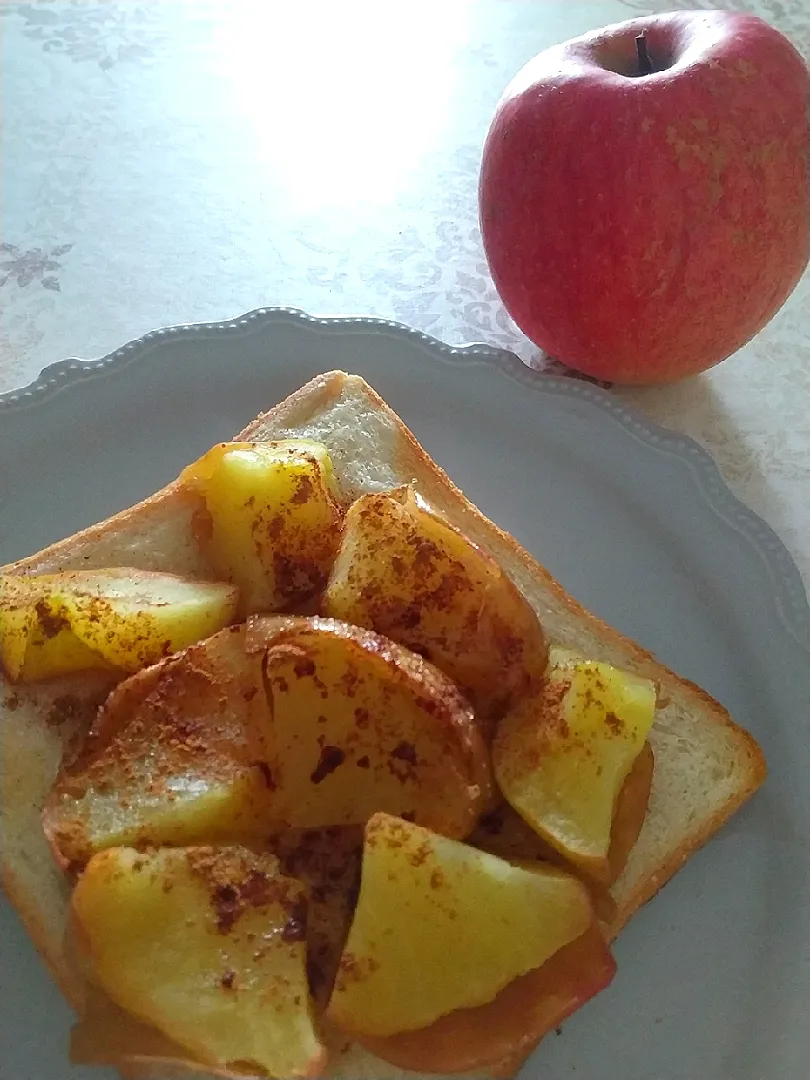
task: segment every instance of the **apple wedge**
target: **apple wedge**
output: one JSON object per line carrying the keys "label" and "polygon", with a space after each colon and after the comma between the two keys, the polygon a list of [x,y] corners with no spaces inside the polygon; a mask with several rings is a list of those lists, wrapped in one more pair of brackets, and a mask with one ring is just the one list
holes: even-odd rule
{"label": "apple wedge", "polygon": [[[652,783],[654,760],[652,748],[647,740],[632,765],[619,793],[613,818],[608,855],[609,867],[608,886],[619,877],[638,838],[646,815]],[[484,850],[510,860],[543,860],[568,869],[572,868],[562,853],[534,830],[508,803],[504,803],[483,817],[466,841]]]}
{"label": "apple wedge", "polygon": [[[506,800],[544,840],[584,873],[600,882],[609,883],[613,874],[610,853],[614,819],[623,785],[644,747],[655,717],[656,689],[652,682],[606,664],[582,660],[562,650],[552,650],[548,676],[540,692],[521,701],[500,723],[492,747],[496,780]],[[629,832],[643,821],[642,804],[646,808],[646,795],[641,794],[634,804]],[[626,859],[629,849],[623,841],[621,859]],[[646,774],[651,777],[651,762],[647,759]]]}
{"label": "apple wedge", "polygon": [[387,814],[376,814],[366,825],[360,896],[327,1011],[327,1017],[349,1035],[380,1037],[423,1028],[455,1010],[486,1005],[515,979],[545,964],[556,953],[594,925],[594,913],[586,887],[576,878],[551,867],[526,869]]}
{"label": "apple wedge", "polygon": [[0,614],[2,621],[0,660],[10,679],[25,682],[86,670],[118,670],[132,673],[221,629],[233,620],[237,606],[237,591],[233,586],[216,582],[189,581],[174,575],[129,568],[113,568],[104,570],[74,571],[42,576],[5,576],[0,583]]}
{"label": "apple wedge", "polygon": [[109,670],[110,666],[102,657],[87,646],[74,634],[57,604],[51,601],[48,590],[52,578],[16,577],[8,576],[0,580],[0,663],[5,674],[12,681],[28,683],[48,678],[53,678],[79,671]]}
{"label": "apple wedge", "polygon": [[377,810],[409,815],[451,836],[469,833],[491,797],[490,759],[470,708],[449,680],[423,659],[366,630],[316,618],[278,617],[252,620],[249,627],[234,626],[120,683],[103,707],[77,760],[60,773],[44,809],[44,829],[61,864],[82,866],[96,851],[112,846],[204,843],[262,838],[282,827],[314,828],[362,824]]}
{"label": "apple wedge", "polygon": [[302,828],[364,824],[372,814],[382,811],[410,818],[448,836],[463,837],[490,801],[492,788],[489,755],[471,709],[450,680],[425,660],[375,633],[331,619],[292,617],[250,619],[245,643],[248,652],[261,656],[265,690],[270,713],[268,761],[272,776],[271,820],[276,824]]}
{"label": "apple wedge", "polygon": [[216,576],[233,582],[240,588],[240,617],[257,612],[280,612],[290,610],[323,590],[339,541],[341,515],[331,461],[326,447],[312,440],[300,439],[266,443],[220,443],[184,471],[181,480],[204,498],[204,509],[196,516],[196,537]]}
{"label": "apple wedge", "polygon": [[442,1017],[427,1027],[386,1037],[358,1036],[358,1040],[375,1055],[399,1068],[422,1074],[444,1075],[485,1069],[495,1076],[512,1076],[540,1039],[610,984],[616,970],[616,963],[601,933],[594,925],[581,935],[558,950],[542,965],[514,979],[489,1003],[478,1007],[458,1009]]}
{"label": "apple wedge", "polygon": [[87,982],[79,1019],[70,1031],[70,1064],[112,1068],[126,1080],[154,1080],[157,1075],[163,1080],[181,1080],[187,1076],[200,1080],[200,1073],[203,1069],[206,1080],[245,1080],[244,1071],[206,1065],[194,1060],[190,1051],[165,1035],[154,1026],[137,1019],[129,1012],[113,1002],[110,997],[95,984]]}
{"label": "apple wedge", "polygon": [[426,657],[462,687],[483,721],[499,716],[541,680],[547,664],[548,651],[543,631],[533,610],[495,560],[428,508],[410,486],[390,492],[364,495],[351,504],[344,521],[341,545],[330,575],[322,604],[323,614],[372,629]]}
{"label": "apple wedge", "polygon": [[319,1076],[327,1057],[314,1028],[306,971],[307,900],[303,885],[279,872],[277,859],[238,847],[164,849],[143,854],[129,848],[112,848],[93,857],[72,893],[72,912],[82,957],[95,980],[114,1002],[188,1050],[195,1060],[216,1068],[238,1063],[271,1076]]}
{"label": "apple wedge", "polygon": [[46,804],[42,823],[55,854],[63,865],[83,865],[95,852],[111,846],[205,843],[262,836],[268,829],[264,818],[270,793],[264,738],[267,722],[259,659],[244,652],[244,627],[232,627],[118,684],[103,706],[78,758],[59,774]]}

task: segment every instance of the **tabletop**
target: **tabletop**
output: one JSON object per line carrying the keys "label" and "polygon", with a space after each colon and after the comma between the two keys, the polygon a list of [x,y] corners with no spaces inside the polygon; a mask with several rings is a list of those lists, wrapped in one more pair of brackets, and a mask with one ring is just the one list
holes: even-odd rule
{"label": "tabletop", "polygon": [[[718,6],[706,0],[412,0],[406,5],[354,1],[287,4],[246,0],[0,0],[0,392],[26,384],[47,364],[68,357],[94,358],[160,325],[228,318],[263,305],[293,305],[317,314],[372,314],[409,323],[448,342],[483,341],[507,347],[538,368],[549,364],[510,322],[488,276],[477,221],[477,178],[482,142],[499,93],[522,65],[544,47],[607,23],[655,11]],[[753,342],[711,372],[662,388],[611,390],[656,421],[692,436],[709,449],[732,490],[776,529],[810,582],[810,276],[806,275],[782,310]],[[772,21],[810,57],[810,8],[805,0],[726,0],[725,7],[750,10]]]}

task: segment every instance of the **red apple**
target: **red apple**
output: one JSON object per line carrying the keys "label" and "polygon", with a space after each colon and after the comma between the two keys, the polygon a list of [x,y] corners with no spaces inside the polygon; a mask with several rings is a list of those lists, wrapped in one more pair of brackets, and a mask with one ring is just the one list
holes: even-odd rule
{"label": "red apple", "polygon": [[493,279],[508,312],[529,338],[551,355],[590,376],[627,383],[664,382],[707,369],[736,351],[768,322],[792,292],[810,257],[810,197],[808,193],[808,109],[810,78],[802,58],[784,36],[754,15],[702,10],[625,21],[546,50],[524,67],[504,93],[485,142],[479,188],[482,238]]}

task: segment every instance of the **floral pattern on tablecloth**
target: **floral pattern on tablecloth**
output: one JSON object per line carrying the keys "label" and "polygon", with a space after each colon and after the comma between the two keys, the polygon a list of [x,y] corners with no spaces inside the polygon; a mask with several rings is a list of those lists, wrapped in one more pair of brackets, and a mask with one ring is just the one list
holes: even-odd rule
{"label": "floral pattern on tablecloth", "polygon": [[14,281],[18,287],[25,288],[35,283],[46,289],[53,291],[61,291],[58,274],[62,269],[61,258],[73,248],[72,244],[61,244],[49,249],[37,248],[22,250],[15,245],[3,241],[0,245],[0,288]]}
{"label": "floral pattern on tablecloth", "polygon": [[41,44],[44,50],[58,53],[75,62],[91,62],[105,71],[122,62],[137,62],[150,58],[162,38],[155,28],[159,26],[159,14],[154,5],[131,2],[109,2],[105,0],[37,0],[25,3],[4,3],[0,0],[0,15],[15,16],[23,21],[23,36]]}
{"label": "floral pattern on tablecloth", "polygon": [[[612,21],[675,8],[716,6],[712,0],[441,0],[412,0],[406,10],[355,0],[320,7],[316,21],[296,5],[259,4],[246,0],[0,0],[0,57],[2,196],[0,203],[0,391],[27,383],[45,364],[70,356],[98,356],[159,325],[231,317],[267,303],[298,306],[317,314],[369,314],[404,321],[453,344],[478,339],[512,350],[535,368],[565,373],[563,366],[538,352],[509,319],[489,277],[477,222],[477,171],[486,125],[503,87],[531,56],[548,45]],[[708,447],[737,493],[776,528],[810,577],[810,510],[806,495],[810,456],[810,287],[807,276],[772,323],[733,359],[707,374],[667,388],[613,391],[662,423],[691,435]],[[724,6],[758,13],[782,29],[810,57],[810,7],[805,0],[727,0]],[[328,84],[330,92],[307,97],[309,69]]]}

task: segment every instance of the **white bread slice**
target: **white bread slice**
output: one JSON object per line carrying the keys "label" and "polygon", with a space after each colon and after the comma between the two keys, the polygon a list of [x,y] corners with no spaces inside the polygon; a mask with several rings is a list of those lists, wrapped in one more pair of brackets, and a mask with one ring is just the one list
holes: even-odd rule
{"label": "white bread slice", "polygon": [[[361,378],[337,371],[319,376],[248,426],[237,438],[260,441],[303,435],[323,442],[330,450],[339,484],[348,497],[412,481],[426,500],[499,562],[536,611],[551,641],[655,679],[662,700],[651,735],[656,764],[648,815],[624,873],[613,888],[618,913],[611,931],[614,935],[763,782],[766,765],[756,741],[733,723],[725,710],[702,690],[663,667],[649,654],[583,609],[516,541],[483,516],[429,457],[403,423]],[[75,677],[28,688],[5,686],[5,719],[2,730],[3,885],[69,1000],[80,1003],[82,987],[73,974],[63,946],[69,892],[46,844],[40,822],[41,809],[63,753],[86,723],[86,710],[105,693],[101,680]],[[134,507],[2,570],[35,574],[71,569],[125,565],[201,577],[207,573],[193,537],[191,518],[196,502],[175,482]],[[411,1075],[385,1064],[355,1045],[329,1071],[334,1077],[378,1078]],[[158,1070],[147,1074],[167,1078],[172,1072]]]}

